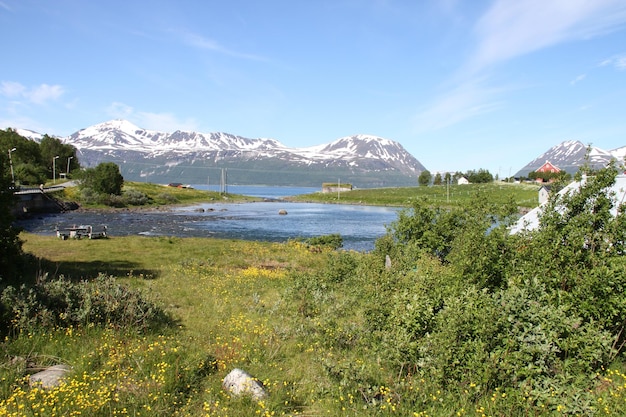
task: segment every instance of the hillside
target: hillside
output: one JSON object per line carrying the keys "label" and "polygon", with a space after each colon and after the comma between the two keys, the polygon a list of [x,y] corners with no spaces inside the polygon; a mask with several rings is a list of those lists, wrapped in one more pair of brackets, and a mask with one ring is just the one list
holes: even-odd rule
{"label": "hillside", "polygon": [[357,135],[341,138],[329,143],[306,148],[290,148],[273,139],[251,139],[227,133],[205,133],[178,131],[170,133],[145,130],[123,120],[114,120],[83,129],[65,138],[65,142],[76,147],[82,164],[92,166],[102,162],[114,162],[119,165],[123,175],[126,179],[165,183],[174,182],[204,184],[219,184],[224,174],[229,184],[251,184],[317,186],[324,182],[338,180],[352,183],[358,187],[369,187],[415,185],[419,174],[426,168],[397,142],[370,135]]}

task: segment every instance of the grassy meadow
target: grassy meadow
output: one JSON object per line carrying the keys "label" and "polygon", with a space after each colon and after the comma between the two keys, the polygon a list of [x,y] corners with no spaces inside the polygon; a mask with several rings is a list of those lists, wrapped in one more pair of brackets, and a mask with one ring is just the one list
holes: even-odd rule
{"label": "grassy meadow", "polygon": [[491,201],[498,204],[504,204],[512,200],[518,207],[531,208],[538,205],[538,195],[539,185],[533,183],[519,184],[500,182],[485,184],[476,184],[422,187],[398,187],[367,189],[355,189],[338,193],[315,193],[295,196],[288,198],[293,201],[378,205],[389,206],[407,206],[416,200],[426,200],[434,205],[446,207],[459,207],[467,204],[478,195],[484,196]]}
{"label": "grassy meadow", "polygon": [[64,189],[61,199],[68,201],[75,201],[80,203],[82,207],[93,208],[107,208],[108,206],[127,207],[137,206],[150,207],[157,207],[171,205],[177,205],[192,204],[202,202],[248,202],[259,201],[259,198],[227,193],[223,194],[218,192],[212,191],[199,190],[191,188],[181,188],[152,183],[125,181],[122,190],[122,194],[118,201],[104,203],[95,198],[90,198],[82,194],[80,187],[68,187]]}
{"label": "grassy meadow", "polygon": [[[623,218],[612,224],[604,212],[610,205],[596,204],[597,218],[589,218],[580,199],[573,202],[578,212],[564,222],[559,211],[543,231],[532,236],[509,236],[504,227],[489,230],[499,200],[487,189],[456,208],[453,204],[442,209],[427,203],[423,194],[437,187],[419,187],[407,189],[357,190],[345,194],[370,204],[412,205],[412,211],[400,216],[393,233],[381,238],[371,253],[333,250],[323,245],[324,240],[275,243],[217,239],[129,236],[95,240],[67,240],[22,233],[23,249],[29,256],[23,275],[37,284],[3,291],[0,313],[12,318],[0,346],[0,417],[9,416],[405,416],[416,417],[455,416],[622,415],[626,399],[626,367],[622,364],[624,302],[621,288],[626,288],[626,262],[623,257]],[[220,387],[225,374],[238,367],[262,381],[269,395],[263,400],[233,396]],[[52,364],[67,364],[73,369],[63,384],[50,390],[29,386],[27,375]],[[529,208],[536,199],[536,187],[501,184],[505,200]],[[593,193],[588,201],[600,201]]]}

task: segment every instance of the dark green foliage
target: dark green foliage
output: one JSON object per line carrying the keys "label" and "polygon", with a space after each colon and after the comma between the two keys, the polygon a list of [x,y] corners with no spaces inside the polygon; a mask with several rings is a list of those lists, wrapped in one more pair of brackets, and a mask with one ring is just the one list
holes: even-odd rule
{"label": "dark green foliage", "polygon": [[428,186],[430,183],[432,178],[432,174],[427,170],[423,170],[418,177],[418,184],[421,186]]}
{"label": "dark green foliage", "polygon": [[120,172],[119,167],[115,164],[111,162],[104,162],[106,163],[101,163],[94,168],[88,168],[81,173],[81,187],[83,190],[88,189],[99,195],[113,195],[117,196],[121,195],[124,179]]}
{"label": "dark green foliage", "polygon": [[[65,144],[59,139],[44,135],[39,144],[41,154],[41,158],[49,173],[48,178],[59,178],[61,172],[67,172],[80,167],[76,156],[76,148],[69,144]],[[53,167],[56,172],[52,173]]]}
{"label": "dark green foliage", "polygon": [[11,188],[11,179],[4,167],[5,164],[4,159],[0,159],[0,287],[4,284],[16,281],[22,268],[22,243],[19,237],[19,230],[13,226],[13,217],[11,212],[14,202],[14,196]]}
{"label": "dark green foliage", "polygon": [[454,248],[462,254],[456,256],[461,258],[464,249],[470,249],[475,257],[475,245],[482,244],[486,246],[483,250],[486,256],[491,256],[491,249],[498,246],[497,240],[503,233],[488,233],[496,222],[505,222],[514,212],[514,207],[510,204],[499,206],[488,204],[481,194],[477,193],[469,207],[447,209],[430,205],[428,201],[414,201],[409,209],[402,210],[398,216],[398,220],[390,225],[388,236],[377,243],[377,251],[383,251],[397,259],[403,259],[398,255],[411,253],[413,257],[420,253],[427,253],[438,258],[443,262],[449,262],[449,256]]}
{"label": "dark green foliage", "polygon": [[[76,154],[76,148],[71,145],[62,143],[59,139],[45,135],[39,143],[21,136],[11,128],[4,130],[0,130],[0,149],[8,161],[7,150],[16,148],[11,154],[16,185],[37,185],[44,183],[53,178],[53,165],[56,169],[56,179],[60,178],[59,174],[68,172],[68,160],[70,174],[81,167]],[[7,163],[6,170],[10,168]]]}
{"label": "dark green foliage", "polygon": [[316,236],[311,238],[301,239],[301,241],[307,245],[312,248],[319,248],[324,247],[329,248],[335,250],[341,248],[343,245],[343,239],[340,234],[330,234],[328,235]]}
{"label": "dark green foliage", "polygon": [[552,180],[561,181],[567,181],[571,180],[572,175],[565,171],[555,172],[539,172],[533,171],[528,174],[528,178],[532,180],[536,180],[540,179],[544,182],[548,182]]}
{"label": "dark green foliage", "polygon": [[148,204],[152,203],[152,199],[144,193],[139,191],[133,190],[128,190],[123,193],[123,196],[126,202],[126,204],[134,206],[139,206]]}
{"label": "dark green foliage", "polygon": [[[611,214],[612,204],[605,191],[613,182],[617,171],[611,167],[599,172],[575,193],[553,201],[543,217],[539,231],[510,237],[504,224],[492,228],[494,208],[479,204],[468,210],[440,210],[417,204],[409,211],[404,211],[390,230],[390,235],[378,242],[375,253],[387,251],[406,274],[410,264],[405,256],[416,259],[423,253],[446,262],[446,269],[453,274],[434,279],[415,268],[413,287],[397,288],[384,325],[383,339],[392,349],[386,351],[399,368],[412,367],[445,387],[455,383],[475,383],[492,389],[509,387],[527,392],[553,406],[564,403],[568,390],[585,391],[593,384],[592,374],[602,366],[607,366],[623,344],[626,321],[626,263],[623,256],[626,239],[625,220],[621,210],[616,217]],[[584,410],[590,406],[589,401],[579,397],[565,408]],[[551,392],[561,392],[563,396],[550,399]]]}
{"label": "dark green foliage", "polygon": [[480,169],[476,171],[474,170],[470,170],[465,173],[465,176],[470,183],[478,184],[476,183],[486,183],[493,182],[493,176],[488,170],[484,169]]}
{"label": "dark green foliage", "polygon": [[32,186],[46,183],[47,179],[47,173],[44,167],[37,165],[29,163],[17,164],[14,169],[16,181],[17,182],[22,185]]}
{"label": "dark green foliage", "polygon": [[[533,415],[559,411],[566,414],[589,415],[594,413],[597,374],[622,358],[626,328],[626,217],[606,194],[606,189],[613,184],[617,170],[611,167],[595,173],[576,193],[553,200],[541,219],[541,227],[536,231],[510,235],[508,229],[515,207],[490,205],[478,194],[471,205],[462,209],[441,209],[416,201],[410,209],[402,211],[386,236],[378,240],[373,253],[349,261],[338,256],[327,263],[329,270],[299,281],[300,310],[319,342],[346,353],[358,351],[395,371],[399,378],[420,378],[422,392],[460,393],[478,406],[505,392],[508,399],[489,412],[493,415],[509,415],[512,410],[524,410],[518,415]],[[328,363],[328,375],[357,392],[368,392],[372,384],[381,383],[367,366],[356,369],[344,367],[348,361]],[[420,403],[420,393],[403,391],[402,401]],[[322,334],[318,328],[332,329]]]}
{"label": "dark green foliage", "polygon": [[67,327],[92,324],[135,329],[142,331],[154,330],[173,324],[173,320],[162,308],[146,298],[142,293],[119,284],[113,277],[101,275],[92,281],[83,281],[76,283],[62,278],[57,280],[46,280],[33,286],[7,287],[3,292],[0,300],[5,310],[3,321],[8,327],[2,330],[16,332],[33,330],[39,328]]}

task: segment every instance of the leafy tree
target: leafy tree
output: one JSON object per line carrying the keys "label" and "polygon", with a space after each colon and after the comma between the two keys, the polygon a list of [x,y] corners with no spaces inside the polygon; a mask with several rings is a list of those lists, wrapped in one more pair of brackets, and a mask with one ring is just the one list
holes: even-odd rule
{"label": "leafy tree", "polygon": [[10,189],[11,183],[11,179],[7,165],[8,155],[0,159],[0,281],[4,284],[12,281],[16,279],[21,269],[20,264],[22,253],[22,243],[18,236],[19,230],[13,226],[13,217],[11,211],[14,205],[14,195]]}
{"label": "leafy tree", "polygon": [[541,407],[569,414],[593,415],[593,396],[572,394],[593,392],[596,372],[619,356],[626,345],[626,259],[626,205],[613,200],[607,191],[613,184],[618,170],[611,166],[588,177],[576,192],[552,198],[540,219],[538,230],[510,235],[507,228],[512,207],[501,213],[477,196],[472,206],[462,209],[441,210],[422,203],[402,212],[385,237],[378,240],[373,255],[382,266],[386,255],[390,257],[392,267],[383,271],[373,268],[358,270],[378,284],[389,283],[389,288],[377,284],[370,296],[377,297],[376,307],[367,312],[368,330],[377,329],[377,341],[390,348],[383,354],[401,371],[408,368],[444,388],[454,386],[467,386],[468,381],[488,389],[512,389],[541,400]]}
{"label": "leafy tree", "polygon": [[437,173],[434,178],[433,183],[433,185],[441,185],[442,183],[442,177],[440,173]]}
{"label": "leafy tree", "polygon": [[536,180],[540,179],[544,182],[555,181],[567,181],[571,179],[572,175],[565,171],[553,172],[541,172],[533,171],[528,174],[528,179]]}
{"label": "leafy tree", "polygon": [[14,172],[15,172],[16,183],[27,185],[36,185],[41,184],[46,182],[47,173],[44,167],[37,165],[29,163],[22,163],[20,164],[15,164]]}
{"label": "leafy tree", "polygon": [[[44,164],[47,168],[47,172],[49,172],[49,178],[58,177],[58,173],[68,170],[67,163],[70,163],[69,170],[78,169],[80,166],[76,157],[76,149],[74,146],[67,144],[63,144],[60,139],[44,135],[40,143],[41,155]],[[56,166],[56,173],[51,172],[54,166]],[[58,156],[56,163],[51,162]]]}
{"label": "leafy tree", "polygon": [[[41,175],[42,171],[41,156],[39,145],[36,142],[23,137],[10,128],[5,130],[0,130],[0,148],[7,161],[6,168],[8,174],[10,171],[10,167],[8,159],[8,151],[15,149],[11,154],[11,160],[13,167],[16,184],[25,184],[40,183],[45,181],[45,172]],[[34,182],[30,182],[20,175],[23,166],[28,166],[28,171],[33,172],[38,171],[40,174],[35,177]]]}
{"label": "leafy tree", "polygon": [[488,183],[493,182],[493,176],[488,170],[484,169],[479,169],[478,171],[470,170],[466,172],[465,176],[470,183]]}
{"label": "leafy tree", "polygon": [[47,178],[53,178],[52,170],[53,166],[52,159],[57,156],[60,156],[56,162],[57,173],[67,171],[67,161],[70,161],[70,170],[80,169],[80,165],[76,154],[76,150],[73,146],[62,143],[59,139],[44,135],[40,143],[30,139],[23,137],[10,128],[5,130],[0,130],[0,148],[5,155],[9,149],[16,149],[11,154],[16,184],[35,185],[46,182]]}
{"label": "leafy tree", "polygon": [[429,185],[431,181],[432,175],[429,170],[425,170],[420,173],[420,174],[418,178],[418,182],[420,186],[427,186]]}
{"label": "leafy tree", "polygon": [[97,194],[106,195],[121,195],[124,179],[119,170],[119,166],[112,162],[101,163],[94,168],[91,168],[84,170],[81,176],[81,187],[84,189],[89,189]]}

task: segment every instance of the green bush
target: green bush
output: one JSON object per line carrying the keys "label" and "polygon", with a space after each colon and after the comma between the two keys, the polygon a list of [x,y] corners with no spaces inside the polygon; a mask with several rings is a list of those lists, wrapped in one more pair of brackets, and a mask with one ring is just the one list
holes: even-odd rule
{"label": "green bush", "polygon": [[[476,402],[491,392],[512,390],[524,398],[532,398],[528,406],[574,414],[591,414],[596,372],[609,366],[626,343],[626,260],[624,256],[626,240],[626,217],[621,207],[618,211],[605,191],[613,184],[617,170],[610,166],[588,179],[578,192],[555,199],[541,218],[539,230],[511,236],[508,231],[511,207],[498,208],[484,203],[478,196],[472,206],[463,210],[434,208],[419,202],[402,212],[385,237],[378,240],[366,267],[356,265],[355,294],[369,300],[364,312],[363,340],[401,374],[419,375],[442,390],[463,392],[462,386],[481,387],[476,393]],[[383,269],[387,255],[392,263]]]}
{"label": "green bush", "polygon": [[113,277],[101,275],[92,281],[73,282],[66,279],[45,280],[31,287],[24,285],[19,288],[9,286],[3,291],[0,299],[5,311],[4,322],[9,326],[6,330],[15,332],[26,331],[38,328],[49,328],[94,325],[104,325],[122,328],[131,328],[143,331],[154,330],[173,324],[173,320],[164,309],[148,299],[140,292],[119,284]]}
{"label": "green bush", "polygon": [[161,201],[164,204],[171,204],[178,203],[179,201],[176,197],[170,193],[162,193],[157,196],[157,200]]}
{"label": "green bush", "polygon": [[343,239],[340,234],[331,234],[327,235],[317,236],[309,238],[297,238],[293,240],[303,243],[311,249],[315,249],[328,248],[334,250],[341,248],[343,245]]}
{"label": "green bush", "polygon": [[81,180],[81,187],[89,188],[98,194],[107,195],[121,195],[124,179],[119,170],[119,168],[115,163],[109,162],[104,162],[99,164],[95,167],[86,169],[79,173],[79,176]]}
{"label": "green bush", "polygon": [[133,190],[128,190],[123,193],[123,197],[127,205],[140,206],[152,203],[152,199],[144,193],[139,191]]}

